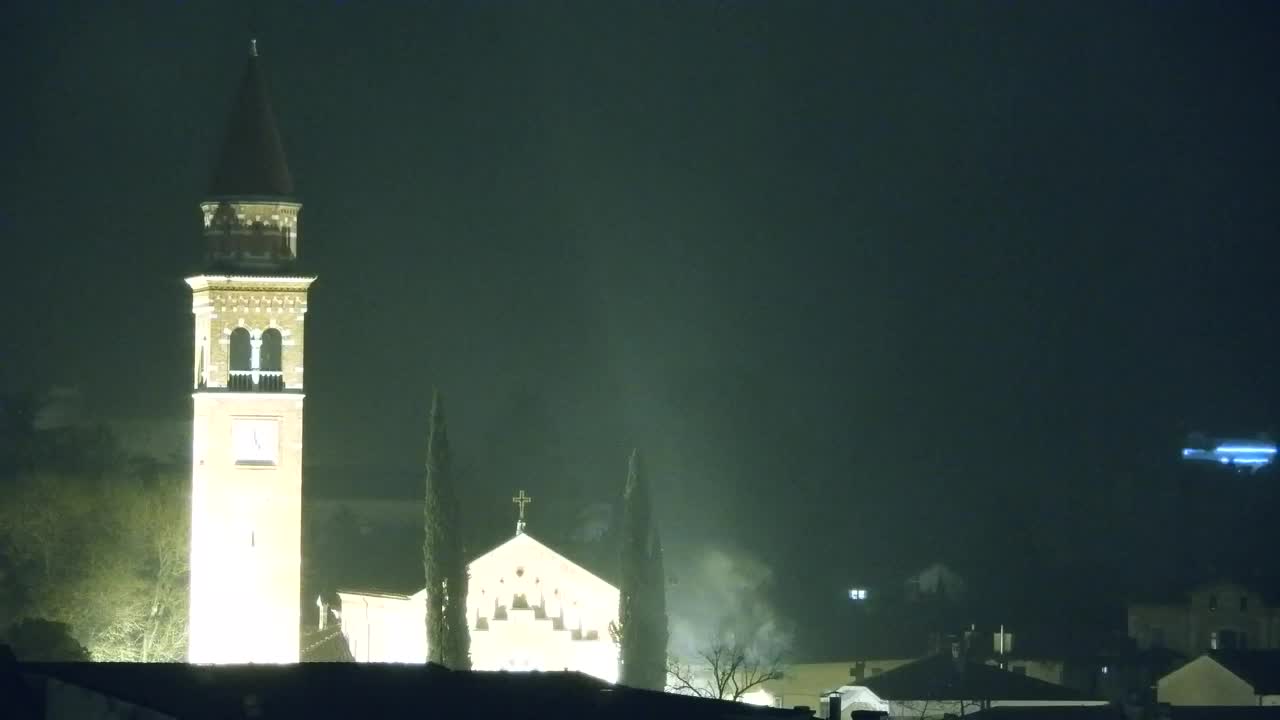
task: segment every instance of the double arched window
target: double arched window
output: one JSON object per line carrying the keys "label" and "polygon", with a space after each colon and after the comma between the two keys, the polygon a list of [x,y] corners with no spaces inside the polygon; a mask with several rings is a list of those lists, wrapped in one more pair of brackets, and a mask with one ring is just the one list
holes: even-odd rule
{"label": "double arched window", "polygon": [[283,344],[281,331],[276,328],[267,328],[256,341],[246,327],[236,327],[229,335],[229,368],[228,389],[235,391],[253,391],[278,392],[284,389],[282,366],[283,356],[282,348]]}

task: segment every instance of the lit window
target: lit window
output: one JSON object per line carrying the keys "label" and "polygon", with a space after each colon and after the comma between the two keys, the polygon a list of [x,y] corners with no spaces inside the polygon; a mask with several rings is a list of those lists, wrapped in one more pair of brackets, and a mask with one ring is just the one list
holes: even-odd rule
{"label": "lit window", "polygon": [[865,601],[867,598],[867,590],[862,588],[854,588],[849,590],[849,599],[857,601]]}

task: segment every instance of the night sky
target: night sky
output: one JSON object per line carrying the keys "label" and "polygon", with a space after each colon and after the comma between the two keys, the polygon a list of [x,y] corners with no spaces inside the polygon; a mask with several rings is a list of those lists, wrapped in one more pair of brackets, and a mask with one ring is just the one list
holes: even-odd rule
{"label": "night sky", "polygon": [[[630,447],[646,452],[670,559],[708,542],[730,546],[773,569],[780,612],[797,623],[840,605],[848,583],[900,576],[935,559],[992,582],[992,603],[1029,604],[1026,554],[1035,552],[1042,593],[1138,587],[1163,578],[1149,559],[1174,520],[1168,487],[1195,486],[1173,460],[1187,431],[1250,435],[1280,427],[1276,264],[1280,198],[1280,3],[1108,2],[512,2],[306,1],[249,5],[217,2],[6,3],[0,23],[5,95],[0,151],[4,386],[80,385],[100,413],[181,417],[189,411],[191,300],[183,279],[201,259],[199,210],[253,26],[303,210],[302,269],[317,274],[307,320],[307,493],[412,497],[420,493],[430,388],[444,392],[472,533],[490,539],[507,532],[517,487],[533,495],[530,532],[563,533],[584,506],[619,493]],[[1200,475],[1240,524],[1250,508],[1280,502],[1273,476]]]}

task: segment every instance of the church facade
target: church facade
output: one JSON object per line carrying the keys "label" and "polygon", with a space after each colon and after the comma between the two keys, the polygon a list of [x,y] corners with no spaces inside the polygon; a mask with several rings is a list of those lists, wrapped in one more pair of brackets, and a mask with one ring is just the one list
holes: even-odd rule
{"label": "church facade", "polygon": [[[476,670],[507,671],[578,671],[612,683],[618,680],[618,648],[609,630],[618,619],[619,589],[570,561],[523,531],[523,521],[514,537],[469,563],[467,609],[472,667]],[[341,627],[356,662],[388,662],[421,663],[427,658],[425,589],[410,596],[352,591],[339,592]]]}
{"label": "church facade", "polygon": [[291,663],[299,661],[300,611],[304,321],[311,278],[294,274],[300,211],[253,43],[230,116],[226,140],[202,209],[206,259],[201,273],[186,279],[193,293],[194,335],[189,638],[188,659],[194,663]]}

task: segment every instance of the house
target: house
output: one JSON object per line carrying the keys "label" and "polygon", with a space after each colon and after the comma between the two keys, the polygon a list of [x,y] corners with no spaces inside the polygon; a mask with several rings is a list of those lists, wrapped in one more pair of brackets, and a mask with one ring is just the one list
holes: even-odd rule
{"label": "house", "polygon": [[1128,608],[1128,633],[1140,650],[1169,649],[1191,658],[1211,650],[1254,649],[1280,649],[1280,608],[1261,593],[1238,583],[1223,580],[1202,585],[1159,602],[1145,602],[1131,603]]}
{"label": "house", "polygon": [[1197,658],[1159,679],[1157,686],[1157,697],[1159,702],[1177,706],[1280,706],[1280,650],[1258,650],[1252,651],[1234,650],[1230,651],[1212,651]]}
{"label": "house", "polygon": [[[977,710],[1000,706],[1106,706],[1106,701],[1069,688],[1006,671],[984,663],[967,660],[960,655],[940,653],[884,672],[857,685],[847,685],[838,689],[842,717],[849,712],[866,710],[887,712],[892,716],[909,716],[922,719],[948,715],[967,715]],[[824,698],[819,715],[827,712],[828,703]]]}
{"label": "house", "polygon": [[[972,662],[980,662],[996,669],[1076,690],[1088,697],[1118,699],[1127,696],[1123,690],[1132,687],[1148,688],[1172,667],[1162,663],[1156,673],[1138,673],[1140,658],[1101,652],[1087,652],[1079,645],[1069,646],[1032,635],[1032,642],[1025,642],[1025,636],[1019,636],[1016,644],[1014,634],[1003,630],[987,635],[972,628],[952,636],[936,636],[932,652],[915,650],[907,643],[883,644],[879,649],[890,652],[896,647],[898,653],[839,661],[789,664],[784,670],[783,677],[765,683],[763,687],[775,701],[783,706],[808,705],[816,708],[828,693],[843,686],[860,686],[884,673],[939,653],[950,653],[954,648]],[[1177,665],[1184,660],[1179,655]]]}
{"label": "house", "polygon": [[849,685],[855,685],[866,679],[914,661],[919,658],[907,657],[886,659],[861,659],[832,662],[792,663],[783,668],[782,677],[765,682],[762,687],[775,705],[784,707],[805,706],[815,708],[819,706],[821,699],[834,689]]}
{"label": "house", "polygon": [[3,716],[27,720],[76,720],[202,718],[362,718],[453,717],[592,718],[623,720],[634,718],[704,718],[708,720],[809,720],[808,710],[784,710],[614,686],[580,673],[455,672],[433,665],[322,663],[259,666],[109,663],[18,663],[11,660],[0,663],[0,689],[4,689]]}

